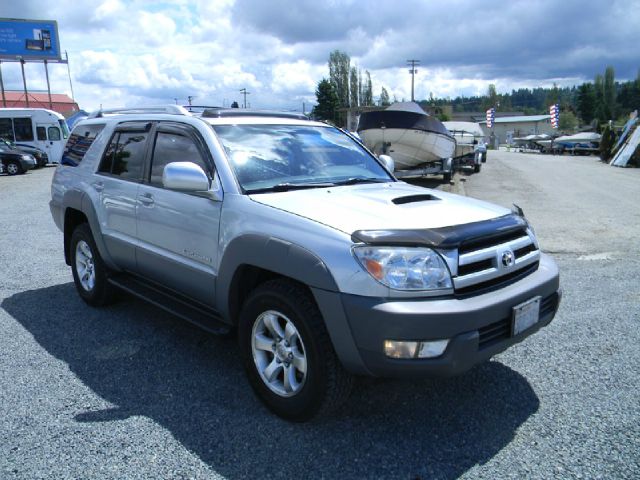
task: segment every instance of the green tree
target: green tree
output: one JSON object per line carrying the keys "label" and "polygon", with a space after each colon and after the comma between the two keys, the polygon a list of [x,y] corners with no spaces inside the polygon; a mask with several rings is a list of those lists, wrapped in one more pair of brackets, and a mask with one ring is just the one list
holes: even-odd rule
{"label": "green tree", "polygon": [[558,125],[559,130],[568,133],[572,133],[578,125],[578,121],[575,115],[571,111],[568,111],[560,113]]}
{"label": "green tree", "polygon": [[495,84],[489,84],[486,95],[483,100],[482,105],[482,110],[486,110],[490,108],[498,108],[499,104],[499,98]]}
{"label": "green tree", "polygon": [[359,80],[358,69],[355,65],[350,68],[350,85],[349,92],[350,90],[349,101],[349,106],[353,108],[359,106],[360,102],[359,94],[360,92]]}
{"label": "green tree", "polygon": [[607,124],[604,128],[601,135],[600,148],[600,157],[603,162],[608,161],[611,157],[611,153],[616,139],[616,135],[612,128]]}
{"label": "green tree", "polygon": [[323,78],[318,84],[316,91],[316,95],[317,105],[313,108],[312,115],[317,119],[330,121],[337,124],[337,110],[339,107],[339,100],[333,83],[327,79]]}
{"label": "green tree", "polygon": [[560,92],[558,87],[556,83],[554,81],[552,89],[548,91],[545,101],[545,105],[547,109],[552,105],[557,104],[560,102]]}
{"label": "green tree", "polygon": [[615,77],[614,70],[612,66],[608,66],[605,71],[603,87],[603,100],[607,110],[609,114],[609,119],[614,118],[617,110],[616,105],[616,92]]}
{"label": "green tree", "polygon": [[373,100],[372,83],[370,73],[368,70],[365,73],[366,78],[364,82],[363,93],[361,101],[361,105],[368,106],[373,106]]}
{"label": "green tree", "polygon": [[382,87],[379,102],[379,106],[385,107],[390,105],[390,99],[389,94],[385,87]]}
{"label": "green tree", "polygon": [[594,85],[590,83],[584,83],[578,88],[577,97],[577,109],[581,119],[584,124],[590,124],[595,117],[596,113],[596,108],[597,100]]}
{"label": "green tree", "polygon": [[328,65],[330,80],[334,87],[340,107],[346,108],[350,106],[350,92],[349,85],[350,59],[349,55],[339,50],[336,50],[330,53]]}

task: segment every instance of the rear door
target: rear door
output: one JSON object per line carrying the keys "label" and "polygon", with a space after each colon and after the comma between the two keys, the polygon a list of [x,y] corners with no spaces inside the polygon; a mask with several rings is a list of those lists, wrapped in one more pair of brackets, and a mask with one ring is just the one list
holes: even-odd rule
{"label": "rear door", "polygon": [[139,273],[146,277],[209,306],[214,306],[219,223],[222,203],[200,195],[165,189],[162,184],[163,167],[172,162],[187,161],[200,165],[213,182],[217,184],[212,160],[203,140],[194,128],[183,124],[165,122],[159,123],[153,135],[150,162],[145,178],[138,191],[137,216],[138,245],[136,254]]}
{"label": "rear door", "polygon": [[92,188],[95,189],[100,199],[98,215],[104,240],[110,255],[119,266],[132,271],[136,269],[135,244],[137,235],[136,222],[136,206],[138,190],[144,173],[145,158],[150,137],[151,123],[128,122],[118,126],[112,135],[109,145],[105,151],[96,175],[92,179]]}

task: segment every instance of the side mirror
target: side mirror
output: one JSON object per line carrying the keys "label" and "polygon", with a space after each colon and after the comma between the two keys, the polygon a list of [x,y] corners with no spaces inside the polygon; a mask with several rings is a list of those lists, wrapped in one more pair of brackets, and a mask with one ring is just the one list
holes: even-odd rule
{"label": "side mirror", "polygon": [[392,157],[387,155],[379,155],[379,160],[382,161],[386,168],[392,173],[394,172],[395,164],[395,163]]}
{"label": "side mirror", "polygon": [[189,192],[200,192],[209,190],[209,179],[201,167],[192,162],[173,162],[168,164],[164,168],[162,182],[164,187],[168,189]]}

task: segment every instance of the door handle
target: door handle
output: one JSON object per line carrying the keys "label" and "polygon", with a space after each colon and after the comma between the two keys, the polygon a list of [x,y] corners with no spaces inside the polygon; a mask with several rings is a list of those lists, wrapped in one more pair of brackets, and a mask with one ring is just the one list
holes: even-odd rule
{"label": "door handle", "polygon": [[101,182],[94,182],[92,185],[95,190],[99,192],[102,192],[104,189],[104,184]]}
{"label": "door handle", "polygon": [[145,195],[140,195],[139,198],[140,202],[145,205],[148,206],[152,205],[154,203],[154,199],[152,195],[150,194],[143,194]]}

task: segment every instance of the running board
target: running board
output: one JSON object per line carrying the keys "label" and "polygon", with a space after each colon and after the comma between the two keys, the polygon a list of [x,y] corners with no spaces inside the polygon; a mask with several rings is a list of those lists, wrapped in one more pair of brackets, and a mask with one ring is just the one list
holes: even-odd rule
{"label": "running board", "polygon": [[188,321],[213,334],[222,335],[229,333],[231,327],[223,322],[218,314],[214,310],[201,305],[182,297],[167,289],[147,283],[135,277],[125,274],[121,274],[107,279],[111,284],[174,315]]}

